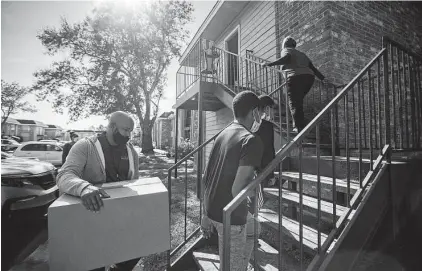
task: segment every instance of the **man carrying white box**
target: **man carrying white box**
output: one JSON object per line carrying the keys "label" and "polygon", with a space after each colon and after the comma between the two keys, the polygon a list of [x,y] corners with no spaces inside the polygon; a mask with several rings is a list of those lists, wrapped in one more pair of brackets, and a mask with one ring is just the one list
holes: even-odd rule
{"label": "man carrying white box", "polygon": [[[81,198],[83,204],[87,210],[97,213],[103,208],[104,204],[102,199],[111,197],[102,189],[96,186],[103,183],[118,182],[128,180],[135,180],[139,178],[139,160],[138,155],[131,144],[129,143],[130,135],[134,128],[134,121],[128,114],[119,111],[112,114],[109,120],[107,131],[100,135],[78,141],[70,151],[65,163],[59,171],[57,178],[57,182],[60,192],[72,195]],[[139,258],[115,264],[110,270],[132,270],[138,262]],[[95,270],[103,270],[106,268],[103,267]]]}

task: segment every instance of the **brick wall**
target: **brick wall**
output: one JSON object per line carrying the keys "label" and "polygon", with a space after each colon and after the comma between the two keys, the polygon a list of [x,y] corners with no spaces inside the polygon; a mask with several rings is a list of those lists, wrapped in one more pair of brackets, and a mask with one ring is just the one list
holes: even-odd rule
{"label": "brick wall", "polygon": [[[348,83],[382,48],[382,36],[386,35],[422,56],[422,9],[414,3],[402,2],[370,2],[327,2],[332,20],[332,51],[333,55],[331,62],[333,67],[330,77],[335,83]],[[346,121],[344,103],[339,108],[339,143],[344,144],[346,135],[345,126],[349,126],[349,141],[352,147],[358,147],[359,137],[357,123],[359,112],[357,108],[358,94],[356,89],[348,98],[347,111],[350,113]],[[383,91],[381,91],[381,108],[373,104],[370,108],[368,85],[366,81],[362,94],[361,121],[365,120],[360,130],[364,132],[361,136],[361,140],[368,139],[361,144],[368,149],[370,117],[384,108]],[[381,137],[385,129],[385,124],[383,116],[381,116]],[[392,136],[407,127],[403,126],[391,131]],[[372,136],[380,137],[379,130],[372,128]],[[396,107],[391,98],[389,108]],[[379,124],[379,119],[374,119],[372,125]],[[378,98],[371,96],[372,100],[378,103]],[[377,71],[373,69],[371,74],[375,75]],[[381,148],[384,142],[375,147]],[[410,133],[409,126],[406,133]],[[375,81],[374,86],[378,86]],[[381,85],[383,90],[383,81]],[[405,102],[403,106],[407,106]]]}
{"label": "brick wall", "polygon": [[162,120],[161,121],[161,144],[161,148],[164,149],[167,147],[170,147],[172,144],[172,139],[171,135],[172,131],[172,123],[170,119],[164,119]]}
{"label": "brick wall", "polygon": [[386,2],[388,1],[376,2],[372,1],[364,2],[325,2],[328,8],[331,21],[332,56],[333,70],[330,74],[331,78],[339,83],[345,83],[351,80],[382,48],[381,37],[386,35],[409,48],[422,55],[422,10],[416,3],[406,2]]}
{"label": "brick wall", "polygon": [[[293,36],[297,42],[297,49],[307,54],[319,70],[331,81],[338,85],[347,83],[363,69],[368,63],[382,48],[382,36],[386,35],[416,52],[422,55],[422,9],[420,4],[408,2],[376,2],[372,1],[364,2],[291,2],[280,1],[275,4],[276,23],[277,51],[276,57],[278,57],[281,49],[281,43],[284,38],[289,35]],[[338,108],[338,131],[339,135],[338,142],[344,147],[346,125],[349,129],[349,140],[357,142],[357,131],[356,122],[358,117],[357,104],[357,90],[349,97],[346,110],[343,102]],[[321,91],[315,86],[305,99],[305,115],[309,121],[319,112],[328,100],[323,97],[330,98],[332,90],[328,91]],[[369,97],[365,91],[366,111],[361,107],[361,117],[366,119],[366,126],[369,126]],[[323,124],[326,133],[330,124],[327,118]],[[373,115],[379,108],[375,108],[371,111]],[[345,117],[346,111],[350,114],[346,121]],[[321,104],[319,98],[320,94],[323,98]],[[376,102],[378,98],[372,97]]]}

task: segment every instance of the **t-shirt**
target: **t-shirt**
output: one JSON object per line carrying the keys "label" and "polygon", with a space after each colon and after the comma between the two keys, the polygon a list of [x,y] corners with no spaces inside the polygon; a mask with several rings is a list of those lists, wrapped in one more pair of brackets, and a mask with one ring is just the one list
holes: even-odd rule
{"label": "t-shirt", "polygon": [[[262,120],[261,125],[260,125],[258,130],[255,134],[260,137],[261,140],[263,144],[263,153],[261,163],[261,169],[263,169],[275,158],[274,139],[274,126],[272,122],[266,120]],[[267,177],[272,178],[273,174],[271,174]]]}
{"label": "t-shirt", "polygon": [[105,160],[106,182],[114,182],[123,181],[128,179],[129,165],[129,159],[126,145],[120,145],[114,146],[109,143],[106,137],[105,133],[102,133],[98,138],[102,148],[104,155]]}
{"label": "t-shirt", "polygon": [[62,164],[64,164],[69,153],[71,148],[72,148],[75,143],[74,141],[69,142],[71,143],[66,143],[63,148],[62,157]]}
{"label": "t-shirt", "polygon": [[[252,166],[259,170],[261,163],[263,145],[261,140],[242,125],[237,123],[233,123],[223,131],[216,139],[213,147],[211,151],[204,180],[205,187],[204,192],[205,210],[209,218],[218,222],[223,222],[223,208],[234,198],[232,194],[232,188],[237,172],[239,166]],[[231,225],[245,225],[247,213],[247,201],[245,200],[232,212]]]}

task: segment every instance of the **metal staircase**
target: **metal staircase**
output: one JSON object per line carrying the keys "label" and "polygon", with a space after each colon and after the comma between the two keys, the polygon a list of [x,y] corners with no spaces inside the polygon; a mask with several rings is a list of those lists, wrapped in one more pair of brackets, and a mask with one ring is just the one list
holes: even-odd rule
{"label": "metal staircase", "polygon": [[[215,70],[202,79],[219,85],[233,94],[246,89],[275,96],[278,109],[272,119],[282,128],[286,127],[284,138],[294,137],[276,153],[276,157],[251,184],[246,187],[237,197],[223,209],[225,230],[229,229],[231,212],[272,172],[287,182],[279,182],[278,187],[264,189],[267,200],[264,207],[254,216],[262,225],[262,232],[254,236],[256,244],[248,270],[335,270],[336,258],[348,233],[355,226],[361,212],[377,184],[383,182],[389,170],[392,149],[422,149],[422,96],[422,58],[394,41],[384,38],[382,50],[340,92],[336,93],[300,134],[292,135],[289,131],[289,115],[283,101],[283,81],[279,81],[279,71],[271,69],[266,71],[257,61],[237,56],[216,47],[220,59],[214,59]],[[202,239],[199,230],[202,203],[198,200],[198,213],[195,230],[189,235],[186,230],[188,215],[186,210],[184,225],[184,237],[168,255],[168,269],[181,270],[190,264],[191,270],[219,270],[220,261],[217,246],[208,244]],[[172,182],[185,179],[186,191],[185,205],[187,210],[188,185],[188,161],[216,139],[218,133],[198,147],[168,170],[169,196],[172,203]],[[228,68],[223,63],[237,63],[238,81],[233,87],[227,83]],[[230,270],[229,238],[224,236],[224,247],[223,270]],[[311,144],[304,142],[313,132],[315,141]],[[345,268],[352,263],[345,261]],[[194,267],[190,258],[196,262]],[[329,134],[328,140],[323,135]],[[197,179],[200,184],[200,173]]]}

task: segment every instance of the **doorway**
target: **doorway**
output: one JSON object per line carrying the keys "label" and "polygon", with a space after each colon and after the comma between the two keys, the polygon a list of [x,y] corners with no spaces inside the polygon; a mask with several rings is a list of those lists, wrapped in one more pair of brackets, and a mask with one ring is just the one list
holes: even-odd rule
{"label": "doorway", "polygon": [[229,86],[235,86],[238,84],[239,76],[238,71],[239,73],[239,65],[237,56],[239,53],[239,32],[237,27],[233,32],[229,34],[225,41],[226,43],[226,50],[231,53],[234,53],[232,54],[227,54],[226,64],[227,66],[226,72],[226,76],[227,80],[226,81]]}

